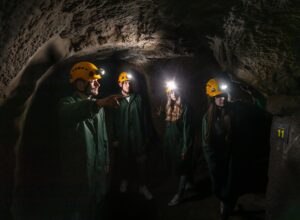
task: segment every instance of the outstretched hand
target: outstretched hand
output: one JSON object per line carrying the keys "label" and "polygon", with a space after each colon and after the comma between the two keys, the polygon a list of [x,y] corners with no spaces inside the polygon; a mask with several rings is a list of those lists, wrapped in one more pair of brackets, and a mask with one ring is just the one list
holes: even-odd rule
{"label": "outstretched hand", "polygon": [[123,97],[122,95],[111,95],[107,97],[104,97],[106,98],[96,100],[97,105],[100,107],[108,107],[117,108],[119,107],[119,103],[118,99],[119,99]]}

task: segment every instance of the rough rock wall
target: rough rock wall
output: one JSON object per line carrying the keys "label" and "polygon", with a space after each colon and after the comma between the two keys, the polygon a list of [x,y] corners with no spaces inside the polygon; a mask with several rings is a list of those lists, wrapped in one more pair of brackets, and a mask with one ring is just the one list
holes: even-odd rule
{"label": "rough rock wall", "polygon": [[[144,49],[151,44],[151,37],[148,36],[152,34],[151,26],[142,35],[143,23],[146,23],[142,17],[148,15],[143,12],[142,6],[148,9],[147,13],[154,13],[146,4],[153,4],[152,1],[143,1],[140,5],[136,5],[131,2],[124,2],[121,4],[117,1],[58,1],[44,0],[42,1],[29,1],[23,5],[23,4],[12,5],[10,1],[5,2],[3,8],[10,8],[13,10],[7,10],[3,16],[5,20],[4,21],[1,32],[7,32],[7,36],[2,36],[0,49],[2,50],[0,60],[4,65],[1,66],[1,76],[0,80],[2,84],[1,89],[3,90],[41,46],[53,37],[67,38],[71,41],[71,45],[69,49],[69,55],[70,53],[91,47],[113,43],[119,43],[126,47],[134,47],[138,41]],[[149,37],[146,43],[141,39]]]}
{"label": "rough rock wall", "polygon": [[268,95],[282,94],[289,95],[294,95],[300,93],[299,45],[300,35],[300,2],[292,0],[271,0],[267,1],[261,0],[242,0],[240,4],[233,7],[226,19],[223,26],[224,30],[224,36],[215,36],[210,38],[210,46],[214,52],[215,56],[223,68],[256,88],[260,91]]}
{"label": "rough rock wall", "polygon": [[2,64],[0,68],[0,93],[3,97],[4,91],[14,77],[19,73],[36,51],[46,43],[49,39],[59,37],[70,40],[71,44],[67,56],[88,50],[104,50],[133,49],[138,57],[136,60],[140,60],[183,55],[193,55],[206,52],[208,42],[216,58],[223,69],[238,77],[267,95],[285,94],[290,95],[299,94],[299,44],[300,2],[295,0],[233,0],[224,2],[219,0],[213,2],[188,0],[187,1],[127,0],[120,1],[106,0],[101,1],[91,0],[82,1],[76,0],[67,0],[61,1],[49,0],[35,1],[31,0],[23,2],[3,0],[1,4],[0,19],[0,29],[1,33],[0,40],[0,60]]}
{"label": "rough rock wall", "polygon": [[299,147],[300,141],[299,135],[300,131],[299,123],[300,117],[298,116],[291,117],[274,117],[271,132],[271,149],[269,171],[269,182],[267,196],[267,212],[266,214],[267,220],[281,220],[285,219],[294,220],[299,219],[300,211],[300,190],[299,186],[300,182],[300,165],[299,161],[300,151]]}
{"label": "rough rock wall", "polygon": [[3,35],[0,47],[1,51],[0,62],[2,63],[0,73],[1,71],[0,78],[1,84],[0,88],[3,96],[3,90],[7,87],[10,82],[24,66],[39,48],[63,28],[63,27],[67,21],[67,16],[49,9],[54,6],[54,2],[44,1],[35,3],[34,1],[27,1],[24,5],[21,3],[8,1],[4,1],[2,8],[2,10],[6,8],[11,10],[4,11],[3,19],[1,25],[1,33],[7,33]]}
{"label": "rough rock wall", "polygon": [[74,0],[65,0],[61,1],[51,0],[43,0],[39,1],[29,0],[24,2],[1,0],[0,23],[0,30],[2,34],[0,38],[0,60],[2,64],[0,68],[0,93],[3,98],[4,91],[11,81],[26,65],[35,52],[52,38],[68,39],[71,43],[70,47],[67,52],[67,56],[90,50],[102,51],[109,50],[129,49],[138,56],[137,61],[178,56],[186,56],[207,52],[208,47],[206,36],[216,33],[221,33],[223,20],[228,11],[238,0],[224,1],[218,0],[213,4],[208,1],[193,1],[165,0],[161,1],[155,0],[101,0],[88,0],[84,1]]}

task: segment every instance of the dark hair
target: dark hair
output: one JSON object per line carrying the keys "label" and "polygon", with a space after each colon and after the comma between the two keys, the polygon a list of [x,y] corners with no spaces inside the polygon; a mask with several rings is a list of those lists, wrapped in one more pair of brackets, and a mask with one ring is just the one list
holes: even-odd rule
{"label": "dark hair", "polygon": [[[205,137],[203,137],[205,141],[206,142],[208,143],[210,139],[212,131],[213,124],[216,119],[216,112],[218,107],[217,106],[215,103],[215,97],[209,97],[208,95],[208,101],[207,120],[207,131]],[[226,105],[223,107],[222,108],[222,113],[221,113],[224,120],[224,123],[228,133],[229,131],[230,133],[230,119],[228,109]]]}
{"label": "dark hair", "polygon": [[213,119],[215,115],[216,109],[216,105],[214,99],[214,97],[209,97],[208,95],[207,100],[208,98],[208,102],[207,119],[207,131],[205,137],[203,137],[206,143],[209,139],[211,135],[212,126],[213,122]]}

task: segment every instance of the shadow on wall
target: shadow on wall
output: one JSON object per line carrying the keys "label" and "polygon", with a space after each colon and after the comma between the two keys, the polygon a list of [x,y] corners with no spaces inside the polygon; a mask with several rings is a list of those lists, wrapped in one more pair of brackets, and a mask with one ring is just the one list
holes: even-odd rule
{"label": "shadow on wall", "polygon": [[0,164],[1,169],[0,176],[1,183],[0,192],[0,219],[11,219],[10,209],[12,200],[12,193],[15,182],[15,178],[16,160],[18,148],[17,144],[20,136],[23,123],[24,112],[28,103],[27,103],[31,95],[33,95],[37,82],[47,71],[50,68],[65,56],[69,52],[68,48],[69,46],[68,42],[60,38],[50,40],[32,56],[31,60],[26,64],[26,68],[24,68],[10,84],[7,89],[7,99],[2,104],[0,108],[0,157],[1,155]]}

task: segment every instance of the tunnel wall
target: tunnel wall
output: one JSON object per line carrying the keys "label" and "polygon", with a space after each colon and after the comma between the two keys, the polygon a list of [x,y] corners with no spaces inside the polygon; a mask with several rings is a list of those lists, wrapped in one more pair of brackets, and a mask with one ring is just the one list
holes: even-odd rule
{"label": "tunnel wall", "polygon": [[288,117],[274,117],[271,130],[271,147],[269,169],[269,182],[267,194],[267,209],[266,216],[267,220],[298,220],[300,215],[300,159],[300,116],[292,116]]}

